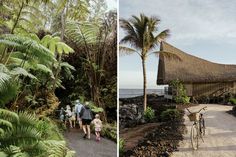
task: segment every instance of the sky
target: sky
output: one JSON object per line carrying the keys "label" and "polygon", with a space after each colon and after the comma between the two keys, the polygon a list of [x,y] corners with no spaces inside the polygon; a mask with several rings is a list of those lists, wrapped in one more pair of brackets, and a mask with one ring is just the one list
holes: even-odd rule
{"label": "sky", "polygon": [[[119,0],[119,17],[127,19],[134,15],[139,16],[140,12],[149,16],[152,15],[158,16],[161,20],[159,30],[170,29],[171,35],[166,41],[172,45],[188,53],[207,60],[214,62],[226,64],[236,64],[236,0],[167,0]],[[142,88],[143,84],[141,60],[136,54],[119,57],[119,88]],[[158,57],[154,56],[149,56],[147,63],[147,85],[149,89],[158,88],[156,84],[158,64]],[[119,39],[124,38],[124,33],[120,27],[119,32]]]}
{"label": "sky", "polygon": [[117,0],[106,0],[108,8],[108,10],[112,10],[117,8]]}

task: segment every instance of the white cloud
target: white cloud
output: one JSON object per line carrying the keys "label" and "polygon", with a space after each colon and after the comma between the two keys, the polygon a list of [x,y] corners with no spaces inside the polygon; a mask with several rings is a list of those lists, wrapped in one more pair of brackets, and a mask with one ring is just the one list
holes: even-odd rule
{"label": "white cloud", "polygon": [[117,8],[117,0],[105,0],[107,1],[107,5],[109,10],[112,10]]}
{"label": "white cloud", "polygon": [[[236,54],[234,53],[236,48],[235,46],[236,40],[236,0],[120,0],[119,11],[120,17],[128,19],[133,15],[138,15],[143,12],[147,15],[156,15],[161,18],[160,31],[169,28],[171,32],[171,36],[167,41],[177,47],[196,56],[212,61],[222,63],[235,63]],[[120,58],[120,65],[126,64],[124,66],[120,66],[119,79],[121,88],[134,88],[132,87],[142,88],[142,76],[141,61],[136,58],[132,58],[132,62],[127,61],[127,59]],[[147,62],[147,68],[148,72],[147,76],[148,80],[148,88],[156,88],[157,66],[156,60],[153,61]],[[120,29],[120,38],[125,35]]]}
{"label": "white cloud", "polygon": [[137,15],[142,12],[149,15],[157,15],[161,18],[162,22],[160,26],[163,29],[169,28],[171,31],[172,36],[171,36],[170,40],[174,42],[180,42],[185,41],[192,42],[195,40],[224,40],[225,38],[232,39],[236,41],[236,30],[235,32],[236,24],[235,16],[236,14],[236,1],[230,0],[227,1],[223,0],[174,0],[145,0],[147,1],[139,0],[120,0],[120,16],[126,18],[133,14]]}

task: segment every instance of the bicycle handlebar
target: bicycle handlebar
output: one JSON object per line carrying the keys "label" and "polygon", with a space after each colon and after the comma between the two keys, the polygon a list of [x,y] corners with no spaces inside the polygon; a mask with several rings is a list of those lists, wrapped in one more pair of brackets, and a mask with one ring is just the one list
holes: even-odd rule
{"label": "bicycle handlebar", "polygon": [[192,113],[198,113],[202,110],[206,110],[207,106],[206,106],[202,108],[197,112],[192,112],[187,108],[186,107],[187,111],[191,114]]}

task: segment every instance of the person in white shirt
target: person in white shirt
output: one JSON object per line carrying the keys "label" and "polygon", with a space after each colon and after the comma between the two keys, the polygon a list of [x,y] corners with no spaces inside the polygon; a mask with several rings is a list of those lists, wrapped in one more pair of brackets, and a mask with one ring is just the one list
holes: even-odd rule
{"label": "person in white shirt", "polygon": [[97,115],[96,113],[95,118],[92,122],[93,125],[94,123],[94,127],[96,136],[96,141],[100,141],[100,133],[102,129],[102,120],[101,122],[100,117],[98,113]]}
{"label": "person in white shirt", "polygon": [[66,113],[65,117],[66,115],[65,124],[66,126],[67,122],[68,121],[69,121],[70,127],[73,128],[71,119],[72,115],[71,108],[68,104],[66,107],[65,113]]}

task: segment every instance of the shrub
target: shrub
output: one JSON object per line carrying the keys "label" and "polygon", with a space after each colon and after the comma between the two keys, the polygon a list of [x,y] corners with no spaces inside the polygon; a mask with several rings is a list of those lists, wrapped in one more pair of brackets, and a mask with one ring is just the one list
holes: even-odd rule
{"label": "shrub", "polygon": [[190,97],[187,96],[186,90],[183,84],[178,80],[175,80],[171,82],[171,86],[172,86],[177,89],[177,92],[175,97],[174,95],[174,99],[176,103],[181,103],[186,104],[190,103]]}
{"label": "shrub", "polygon": [[7,154],[7,156],[48,156],[61,157],[61,154],[67,154],[66,157],[72,157],[74,153],[67,148],[66,143],[63,139],[63,137],[60,133],[56,125],[48,118],[41,118],[41,119],[34,114],[31,114],[27,112],[18,112],[18,114],[7,110],[0,109],[0,123],[6,124],[5,126],[1,125],[0,129],[1,132],[0,137],[1,144],[0,145],[0,152]]}
{"label": "shrub", "polygon": [[229,101],[232,105],[236,105],[236,98],[230,98]]}
{"label": "shrub", "polygon": [[114,141],[115,142],[117,142],[117,129],[116,124],[112,124],[106,123],[108,124],[103,124],[102,131],[101,130],[101,135],[106,137]]}
{"label": "shrub", "polygon": [[124,139],[120,138],[119,141],[119,152],[120,156],[123,155],[124,151],[124,147],[125,143]]}
{"label": "shrub", "polygon": [[167,109],[167,110],[162,112],[161,115],[161,120],[164,121],[173,121],[177,120],[181,117],[180,112],[176,109]]}
{"label": "shrub", "polygon": [[144,116],[145,120],[150,121],[155,118],[155,112],[151,107],[147,107],[146,111],[144,112]]}
{"label": "shrub", "polygon": [[181,103],[186,104],[190,103],[190,97],[186,96],[187,95],[183,95],[181,96],[177,96],[173,99],[175,99],[176,103]]}
{"label": "shrub", "polygon": [[236,107],[235,105],[232,109],[233,113],[235,113],[236,115]]}

